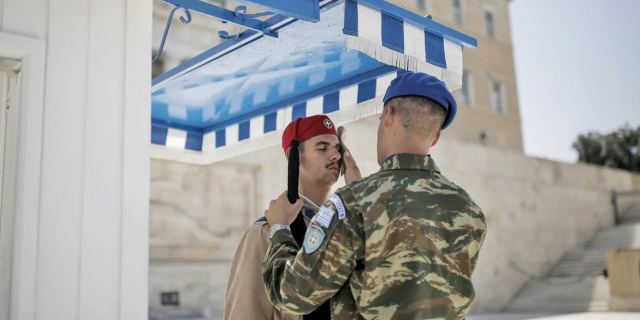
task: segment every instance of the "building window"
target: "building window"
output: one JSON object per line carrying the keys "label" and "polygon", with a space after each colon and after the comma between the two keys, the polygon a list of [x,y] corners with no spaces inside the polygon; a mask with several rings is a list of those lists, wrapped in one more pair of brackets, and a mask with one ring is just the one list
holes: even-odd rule
{"label": "building window", "polygon": [[427,4],[427,0],[417,0],[417,5],[419,10],[426,11],[428,7]]}
{"label": "building window", "polygon": [[500,114],[505,113],[505,109],[504,86],[500,81],[491,80],[490,84],[491,88],[490,87],[491,93],[490,95],[491,99],[491,104],[493,111]]}
{"label": "building window", "polygon": [[473,101],[473,76],[469,72],[465,70],[463,73],[462,82],[462,88],[461,92],[462,96],[462,99],[466,105],[470,105]]}
{"label": "building window", "polygon": [[495,38],[495,28],[494,15],[492,11],[486,10],[484,12],[485,27],[486,33],[490,38]]}
{"label": "building window", "polygon": [[454,21],[458,24],[462,24],[463,22],[463,17],[462,4],[462,0],[452,0],[453,12]]}
{"label": "building window", "polygon": [[488,136],[486,132],[484,131],[482,131],[479,135],[479,143],[484,146],[487,146],[488,144]]}

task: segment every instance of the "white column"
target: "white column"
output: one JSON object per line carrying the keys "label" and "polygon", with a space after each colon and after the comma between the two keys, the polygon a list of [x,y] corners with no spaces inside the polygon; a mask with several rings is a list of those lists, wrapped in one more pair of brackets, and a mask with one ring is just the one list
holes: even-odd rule
{"label": "white column", "polygon": [[[101,1],[97,0],[56,0],[44,1],[2,0],[4,19],[0,20],[0,32],[34,40],[44,45],[43,68],[26,70],[23,81],[28,85],[35,78],[44,79],[43,86],[26,85],[23,94],[23,111],[21,119],[17,179],[14,279],[15,287],[12,292],[11,313],[14,319],[110,319],[147,319],[147,293],[150,114],[150,64],[152,0]],[[33,13],[12,9],[24,7],[21,2],[29,2]],[[10,58],[31,59],[27,55]],[[24,115],[36,115],[27,120]],[[44,25],[43,29],[29,27]],[[30,98],[40,96],[39,102]],[[5,18],[18,16],[23,19]]]}

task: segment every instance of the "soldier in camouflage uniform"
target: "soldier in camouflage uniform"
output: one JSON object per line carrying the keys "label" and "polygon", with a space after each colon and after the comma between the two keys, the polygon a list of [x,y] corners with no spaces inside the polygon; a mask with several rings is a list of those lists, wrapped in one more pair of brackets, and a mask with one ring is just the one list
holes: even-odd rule
{"label": "soldier in camouflage uniform", "polygon": [[471,278],[486,231],[485,219],[481,210],[464,190],[443,176],[428,152],[439,139],[441,131],[453,121],[456,109],[455,100],[441,81],[425,74],[405,72],[393,80],[383,100],[385,104],[378,130],[378,161],[381,167],[379,172],[340,189],[324,204],[311,222],[300,251],[287,228],[277,227],[289,222],[299,210],[301,203],[289,204],[284,195],[274,201],[265,214],[269,223],[275,230],[263,266],[263,276],[269,300],[279,309],[292,313],[306,314],[331,297],[332,319],[463,319],[475,295]]}

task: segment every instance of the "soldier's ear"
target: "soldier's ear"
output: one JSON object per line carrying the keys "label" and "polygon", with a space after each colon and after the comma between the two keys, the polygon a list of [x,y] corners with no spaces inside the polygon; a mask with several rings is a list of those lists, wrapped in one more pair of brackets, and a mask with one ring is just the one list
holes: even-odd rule
{"label": "soldier's ear", "polygon": [[392,102],[390,102],[386,107],[386,112],[384,112],[382,120],[386,127],[391,126],[391,125],[394,121],[394,120],[397,115],[396,105]]}
{"label": "soldier's ear", "polygon": [[438,143],[441,136],[441,132],[443,131],[439,130],[438,130],[431,144],[431,147],[435,146]]}

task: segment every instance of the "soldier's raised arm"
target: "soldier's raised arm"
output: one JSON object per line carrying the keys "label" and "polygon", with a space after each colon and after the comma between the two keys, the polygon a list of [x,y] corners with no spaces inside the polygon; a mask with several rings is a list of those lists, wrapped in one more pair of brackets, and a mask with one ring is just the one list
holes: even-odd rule
{"label": "soldier's raised arm", "polygon": [[[363,257],[364,240],[362,234],[362,217],[354,203],[352,194],[346,187],[333,194],[312,220],[306,233],[303,246],[300,251],[289,230],[285,228],[279,229],[272,234],[271,243],[267,251],[263,267],[263,277],[268,297],[274,306],[282,311],[297,314],[307,314],[336,294],[348,280],[355,267],[357,260]],[[278,209],[278,202],[287,202],[286,198],[281,197],[267,210],[266,214],[272,226],[280,224],[279,218],[284,215],[282,207]]]}

